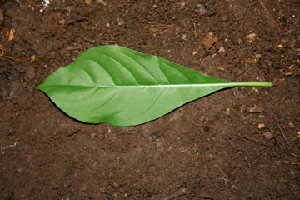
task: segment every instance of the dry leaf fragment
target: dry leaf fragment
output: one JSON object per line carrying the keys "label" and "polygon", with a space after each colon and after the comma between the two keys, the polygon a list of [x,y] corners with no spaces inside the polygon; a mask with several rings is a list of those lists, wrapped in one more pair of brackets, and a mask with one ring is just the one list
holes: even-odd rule
{"label": "dry leaf fragment", "polygon": [[294,124],[293,123],[289,121],[287,125],[287,127],[291,128],[295,128]]}
{"label": "dry leaf fragment", "polygon": [[91,4],[92,2],[92,0],[85,0],[86,5],[87,4]]}
{"label": "dry leaf fragment", "polygon": [[257,34],[255,33],[251,33],[247,35],[246,38],[248,42],[254,42],[257,38]]}
{"label": "dry leaf fragment", "polygon": [[264,108],[261,106],[254,105],[253,107],[248,107],[247,110],[248,113],[259,113],[264,111]]}
{"label": "dry leaf fragment", "polygon": [[213,46],[218,43],[218,39],[217,38],[213,36],[212,32],[210,32],[207,34],[202,39],[202,44],[207,47],[211,48]]}
{"label": "dry leaf fragment", "polygon": [[97,3],[100,3],[104,5],[107,5],[106,1],[105,3],[104,0],[97,0]]}
{"label": "dry leaf fragment", "polygon": [[284,75],[287,76],[291,76],[292,74],[292,72],[285,72]]}
{"label": "dry leaf fragment", "polygon": [[195,12],[201,14],[199,15],[203,15],[206,14],[207,10],[205,8],[202,4],[197,4],[196,8],[197,7],[195,10]]}
{"label": "dry leaf fragment", "polygon": [[36,61],[36,57],[37,56],[33,55],[29,58],[31,58],[31,62],[32,62]]}
{"label": "dry leaf fragment", "polygon": [[223,53],[225,52],[225,48],[222,46],[221,46],[218,51],[218,52]]}

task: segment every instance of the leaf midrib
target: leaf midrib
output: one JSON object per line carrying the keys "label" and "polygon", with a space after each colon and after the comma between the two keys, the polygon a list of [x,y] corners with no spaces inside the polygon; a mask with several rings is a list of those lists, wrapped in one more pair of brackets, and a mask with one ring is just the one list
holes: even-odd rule
{"label": "leaf midrib", "polygon": [[151,85],[109,85],[105,86],[91,85],[59,85],[45,86],[47,87],[51,87],[55,86],[55,87],[59,86],[64,87],[85,87],[89,88],[93,87],[102,88],[119,88],[132,87],[151,88],[172,88],[176,87],[180,88],[185,87],[261,87],[271,87],[272,85],[267,82],[225,82],[223,83],[210,83],[190,84],[171,84]]}

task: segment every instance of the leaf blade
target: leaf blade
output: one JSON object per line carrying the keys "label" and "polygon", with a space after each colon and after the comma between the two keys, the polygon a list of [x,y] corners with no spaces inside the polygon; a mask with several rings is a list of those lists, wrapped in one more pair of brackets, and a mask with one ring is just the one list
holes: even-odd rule
{"label": "leaf blade", "polygon": [[[80,121],[91,123],[96,123],[105,122],[117,126],[133,126],[153,120],[165,114],[186,103],[226,87],[241,86],[249,86],[249,83],[233,83],[215,78],[168,61],[162,58],[141,53],[123,47],[109,46],[92,47],[84,52],[72,63],[66,67],[63,67],[54,72],[41,84],[36,88],[46,93],[57,106],[70,116]],[[256,84],[261,86],[261,82]]]}

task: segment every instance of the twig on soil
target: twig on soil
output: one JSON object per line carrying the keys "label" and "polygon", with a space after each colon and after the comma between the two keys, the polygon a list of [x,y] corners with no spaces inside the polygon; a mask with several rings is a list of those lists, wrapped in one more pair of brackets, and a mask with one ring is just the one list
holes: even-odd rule
{"label": "twig on soil", "polygon": [[8,148],[11,148],[16,147],[17,143],[19,139],[19,136],[14,143],[14,144],[6,146],[7,147],[2,147],[1,145],[1,149],[5,149],[4,150]]}
{"label": "twig on soil", "polygon": [[196,39],[198,39],[197,29],[195,21],[193,24],[194,28],[194,34]]}
{"label": "twig on soil", "polygon": [[14,58],[7,56],[6,56],[2,54],[0,54],[0,57],[7,58],[13,60],[14,60]]}
{"label": "twig on soil", "polygon": [[215,167],[225,176],[223,177],[228,177],[225,172],[224,172],[216,165],[213,166]]}
{"label": "twig on soil", "polygon": [[297,155],[293,153],[291,153],[291,156],[298,158],[300,158],[300,156]]}
{"label": "twig on soil", "polygon": [[280,131],[282,136],[285,140],[287,143],[287,139],[281,127],[277,121],[277,125]]}
{"label": "twig on soil", "polygon": [[272,146],[268,144],[254,139],[250,138],[246,136],[244,136],[240,134],[238,134],[238,136],[248,141],[250,141],[257,144],[261,145],[270,146],[268,147]]}
{"label": "twig on soil", "polygon": [[88,20],[86,18],[80,17],[75,19],[74,19],[67,22],[66,24],[69,25],[74,24],[76,22],[82,22]]}
{"label": "twig on soil", "polygon": [[268,10],[264,4],[262,0],[260,0],[260,2],[264,10],[268,13]]}
{"label": "twig on soil", "polygon": [[300,163],[293,162],[287,161],[279,161],[277,162],[291,165],[300,165]]}
{"label": "twig on soil", "polygon": [[196,121],[191,120],[193,124],[197,126],[198,127],[200,126],[195,122]]}

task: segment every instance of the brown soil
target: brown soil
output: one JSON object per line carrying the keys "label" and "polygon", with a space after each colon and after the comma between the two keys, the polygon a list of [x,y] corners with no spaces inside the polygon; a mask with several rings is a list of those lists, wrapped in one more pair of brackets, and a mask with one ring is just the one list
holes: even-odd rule
{"label": "brown soil", "polygon": [[[56,199],[60,200],[91,199],[265,199],[300,199],[300,147],[300,90],[299,43],[300,0],[140,0],[52,0],[48,6],[44,6],[41,0],[2,0],[0,4],[0,25],[1,29],[0,52],[0,128],[1,132],[0,145],[0,199],[8,200],[19,199]],[[271,81],[275,85],[270,88],[233,88],[221,91],[187,104],[157,120],[134,127],[114,127],[108,124],[86,124],[75,121],[64,114],[43,93],[36,90],[36,86],[55,70],[68,64],[87,48],[107,44],[115,44],[145,53],[156,55],[190,68],[229,81]],[[207,34],[212,32],[212,37]]]}

